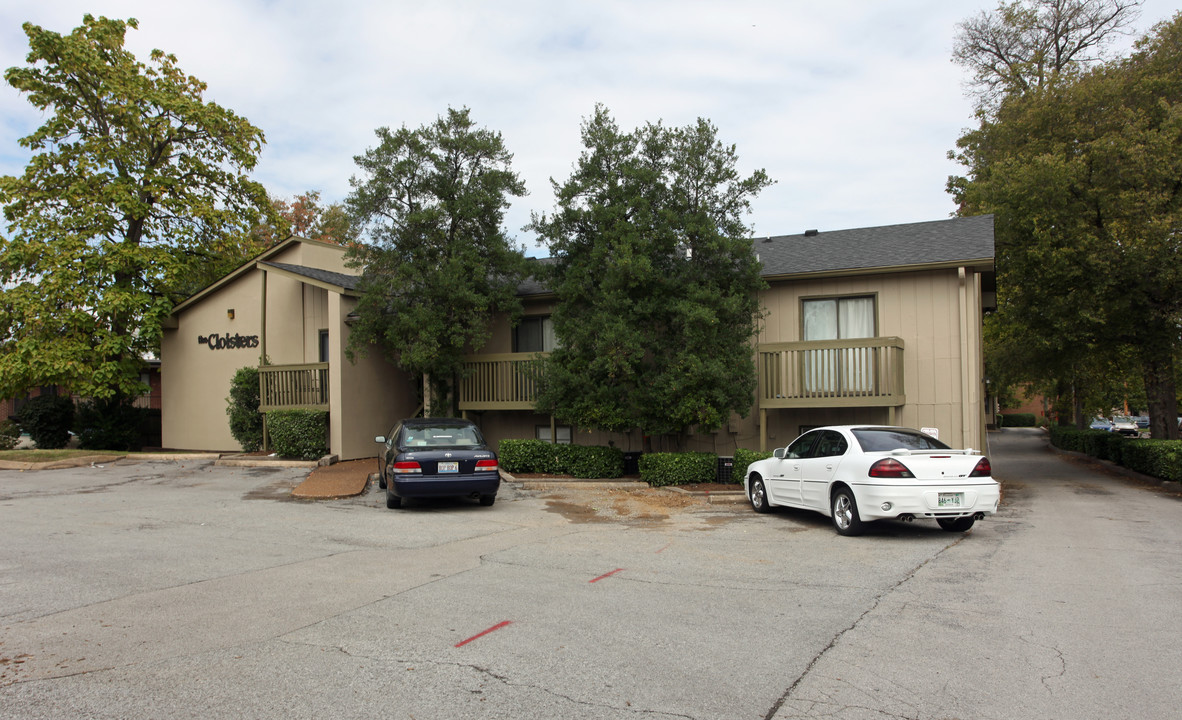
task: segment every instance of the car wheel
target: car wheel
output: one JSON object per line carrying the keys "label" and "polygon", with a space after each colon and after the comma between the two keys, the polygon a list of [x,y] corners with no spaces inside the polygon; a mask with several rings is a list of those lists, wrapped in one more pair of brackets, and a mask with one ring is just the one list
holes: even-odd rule
{"label": "car wheel", "polygon": [[750,484],[749,498],[754,511],[758,513],[766,513],[770,507],[768,501],[765,487],[761,479],[753,479]]}
{"label": "car wheel", "polygon": [[833,523],[838,534],[845,536],[857,536],[863,531],[863,524],[860,519],[855,498],[851,490],[842,486],[833,493],[831,505]]}
{"label": "car wheel", "polygon": [[387,483],[384,472],[379,474],[379,489],[385,490],[387,486]]}
{"label": "car wheel", "polygon": [[486,494],[480,496],[479,500],[480,506],[491,506],[495,503],[496,495],[494,494]]}
{"label": "car wheel", "polygon": [[967,517],[951,518],[938,518],[937,521],[939,525],[943,530],[951,532],[963,532],[967,531],[973,527],[975,519],[972,515]]}
{"label": "car wheel", "polygon": [[386,496],[386,505],[388,509],[396,509],[402,507],[402,498],[392,493],[387,489]]}

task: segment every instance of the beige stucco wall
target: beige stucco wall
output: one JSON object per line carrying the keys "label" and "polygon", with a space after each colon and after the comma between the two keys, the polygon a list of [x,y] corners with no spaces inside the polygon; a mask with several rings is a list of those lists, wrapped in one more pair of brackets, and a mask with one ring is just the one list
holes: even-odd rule
{"label": "beige stucco wall", "polygon": [[[239,368],[258,365],[261,347],[211,350],[207,345],[198,344],[198,337],[214,334],[260,337],[260,308],[261,272],[251,272],[216,290],[178,316],[178,328],[164,330],[161,349],[162,445],[168,448],[216,451],[238,450],[240,446],[230,433],[226,411],[231,379]],[[234,319],[227,318],[228,309],[234,309]]]}
{"label": "beige stucco wall", "polygon": [[340,328],[341,332],[329,332],[330,393],[333,400],[333,411],[330,415],[330,448],[343,460],[377,456],[378,447],[374,442],[375,436],[386,435],[396,422],[413,414],[418,406],[413,384],[406,374],[384,359],[382,353],[375,347],[364,357],[355,357],[355,361],[349,360],[346,354],[349,331],[344,319],[356,306],[356,299],[333,293],[328,296],[328,312],[334,327]]}
{"label": "beige stucco wall", "polygon": [[[350,361],[345,353],[349,330],[344,318],[356,306],[356,300],[277,272],[248,268],[185,307],[176,315],[177,328],[166,330],[162,342],[162,441],[165,447],[214,451],[238,451],[240,447],[229,431],[226,403],[231,379],[238,368],[258,365],[264,348],[271,364],[299,364],[319,362],[319,331],[329,330],[330,451],[344,459],[375,457],[377,450],[372,438],[385,433],[398,420],[414,412],[417,406],[411,382],[375,349],[365,357]],[[266,261],[308,266],[344,273],[354,272],[345,266],[341,248],[317,243],[295,242],[266,257]],[[255,347],[211,350],[196,339],[212,333],[258,337],[260,342]],[[264,273],[266,277],[266,334],[262,329]],[[232,307],[234,319],[226,317]]]}
{"label": "beige stucco wall", "polygon": [[[759,297],[767,312],[759,339],[760,343],[795,342],[802,340],[801,300],[810,298],[867,295],[876,297],[877,336],[901,338],[904,342],[904,384],[907,403],[896,412],[894,422],[903,426],[938,428],[941,439],[954,446],[985,447],[985,423],[982,385],[980,275],[970,270],[951,269],[810,280],[800,278],[774,284]],[[795,437],[803,427],[839,423],[886,423],[891,420],[887,408],[771,410],[768,414],[769,446],[782,446]]]}

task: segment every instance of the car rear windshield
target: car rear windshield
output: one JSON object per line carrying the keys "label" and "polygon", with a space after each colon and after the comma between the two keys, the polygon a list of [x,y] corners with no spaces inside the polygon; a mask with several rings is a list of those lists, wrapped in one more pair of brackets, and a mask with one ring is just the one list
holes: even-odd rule
{"label": "car rear windshield", "polygon": [[898,449],[921,450],[936,450],[949,449],[949,446],[936,439],[917,431],[894,428],[863,428],[852,430],[853,434],[865,452],[871,452],[890,451]]}
{"label": "car rear windshield", "polygon": [[402,447],[425,447],[430,448],[453,447],[471,447],[483,444],[474,427],[438,426],[422,426],[410,428],[403,428]]}

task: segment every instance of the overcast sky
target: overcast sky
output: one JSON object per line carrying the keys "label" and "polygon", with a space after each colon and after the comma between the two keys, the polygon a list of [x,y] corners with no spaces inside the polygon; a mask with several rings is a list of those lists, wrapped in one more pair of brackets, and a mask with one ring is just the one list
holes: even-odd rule
{"label": "overcast sky", "polygon": [[[963,93],[964,70],[949,61],[956,23],[997,4],[986,0],[781,0],[564,2],[560,0],[415,0],[184,0],[0,0],[0,68],[23,65],[29,47],[20,25],[26,21],[66,34],[79,25],[85,13],[140,21],[139,30],[128,30],[127,46],[143,61],[154,47],[177,55],[181,69],[209,84],[206,98],[233,110],[264,130],[267,142],[254,176],[274,195],[286,198],[308,190],[320,191],[325,202],[343,201],[356,170],[353,158],[375,144],[374,128],[427,125],[450,107],[468,106],[477,124],[501,133],[530,194],[513,202],[505,227],[533,256],[546,254],[522,228],[532,212],[554,208],[550,179],[565,180],[580,152],[579,124],[602,102],[626,131],[650,121],[681,127],[702,116],[714,122],[724,142],[736,145],[743,173],[763,167],[776,183],[759,195],[748,221],[758,236],[946,219],[955,209],[944,189],[946,177],[959,169],[945,157],[963,130],[973,124],[971,103]],[[20,174],[29,156],[16,142],[44,121],[20,94],[5,84],[0,89],[0,175]],[[1179,0],[1146,0],[1138,28],[1143,30],[1179,11]]]}

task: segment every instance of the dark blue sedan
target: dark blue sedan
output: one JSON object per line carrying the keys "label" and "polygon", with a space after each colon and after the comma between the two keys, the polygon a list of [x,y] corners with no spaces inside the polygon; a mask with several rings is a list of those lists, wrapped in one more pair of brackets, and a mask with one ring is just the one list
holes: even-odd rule
{"label": "dark blue sedan", "polygon": [[500,483],[498,457],[487,445],[478,428],[468,420],[449,418],[415,418],[404,420],[394,427],[388,436],[379,436],[374,440],[385,445],[381,458],[380,487],[385,488],[387,508],[400,508],[404,498],[459,496],[473,497],[485,506],[493,506]]}

